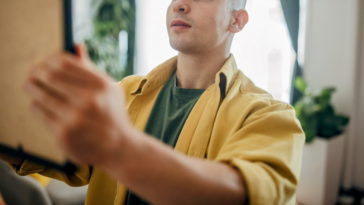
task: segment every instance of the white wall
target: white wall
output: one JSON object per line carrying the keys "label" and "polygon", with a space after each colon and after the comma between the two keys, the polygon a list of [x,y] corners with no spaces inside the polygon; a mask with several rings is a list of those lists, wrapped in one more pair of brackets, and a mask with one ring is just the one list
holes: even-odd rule
{"label": "white wall", "polygon": [[[307,29],[304,74],[310,86],[314,88],[321,88],[327,86],[335,86],[337,91],[333,98],[333,102],[338,112],[349,115],[353,117],[348,130],[347,144],[348,154],[346,157],[345,176],[344,185],[347,187],[356,186],[364,189],[364,161],[360,162],[363,166],[354,163],[356,159],[364,159],[364,152],[354,150],[364,150],[364,147],[363,132],[359,133],[357,124],[359,119],[357,114],[361,112],[361,122],[364,122],[363,110],[359,110],[358,86],[360,81],[364,81],[364,76],[357,77],[360,70],[358,62],[359,56],[358,57],[359,18],[359,4],[360,0],[308,0],[307,11]],[[359,170],[362,174],[356,174]]]}
{"label": "white wall", "polygon": [[166,23],[166,19],[167,9],[171,1],[172,0],[136,0],[137,9],[136,28],[136,55],[135,66],[136,70],[135,73],[139,75],[146,75],[153,69],[160,64],[172,57],[178,54],[169,44],[169,40]]}

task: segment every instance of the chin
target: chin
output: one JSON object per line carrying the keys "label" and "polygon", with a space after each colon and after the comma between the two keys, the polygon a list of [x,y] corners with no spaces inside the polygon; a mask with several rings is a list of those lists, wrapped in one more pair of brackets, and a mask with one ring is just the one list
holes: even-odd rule
{"label": "chin", "polygon": [[170,40],[170,43],[171,47],[177,51],[184,53],[196,53],[194,52],[198,51],[198,46],[195,42],[185,41],[178,41],[178,42]]}

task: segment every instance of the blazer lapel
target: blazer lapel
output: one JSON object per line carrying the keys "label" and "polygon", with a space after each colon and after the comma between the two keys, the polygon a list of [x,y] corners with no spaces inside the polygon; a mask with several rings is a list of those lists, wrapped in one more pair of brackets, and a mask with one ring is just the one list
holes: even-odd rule
{"label": "blazer lapel", "polygon": [[201,158],[204,158],[207,148],[211,134],[214,122],[216,116],[220,101],[220,90],[219,85],[215,83],[208,88],[200,98],[192,110],[183,127],[176,145],[175,150],[190,156]]}

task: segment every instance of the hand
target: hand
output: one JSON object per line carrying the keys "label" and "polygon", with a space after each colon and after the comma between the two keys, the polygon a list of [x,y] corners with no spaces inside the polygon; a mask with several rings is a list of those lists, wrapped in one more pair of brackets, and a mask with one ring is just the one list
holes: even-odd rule
{"label": "hand", "polygon": [[106,165],[116,152],[120,151],[120,142],[126,139],[130,130],[134,129],[129,121],[125,110],[124,95],[120,89],[115,85],[112,78],[103,73],[97,72],[92,70],[93,65],[89,59],[85,48],[77,45],[78,57],[63,52],[54,54],[47,57],[41,62],[30,69],[30,73],[25,85],[25,89],[32,99],[32,110],[36,116],[42,120],[56,138],[58,143],[72,161],[79,164]]}

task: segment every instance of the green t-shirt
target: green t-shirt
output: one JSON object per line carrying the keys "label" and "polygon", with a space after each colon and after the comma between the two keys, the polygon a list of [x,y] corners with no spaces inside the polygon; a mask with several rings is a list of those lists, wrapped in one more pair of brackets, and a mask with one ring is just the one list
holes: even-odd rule
{"label": "green t-shirt", "polygon": [[[152,110],[144,131],[152,136],[156,137],[158,139],[174,148],[176,144],[181,131],[192,109],[202,94],[206,90],[200,89],[185,89],[176,87],[177,84],[176,71],[165,84],[161,90],[157,98]],[[126,205],[148,205],[149,203],[144,201],[136,195],[129,191],[126,203]]]}

